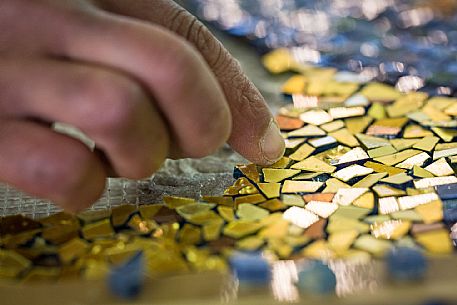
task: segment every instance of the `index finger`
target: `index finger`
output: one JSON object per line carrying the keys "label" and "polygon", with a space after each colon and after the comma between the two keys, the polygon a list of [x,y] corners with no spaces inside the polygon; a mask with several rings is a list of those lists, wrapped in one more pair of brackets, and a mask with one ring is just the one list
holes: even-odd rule
{"label": "index finger", "polygon": [[133,2],[126,0],[96,0],[107,10],[119,14],[137,18],[159,24],[171,30],[185,38],[193,44],[202,55],[212,70],[223,90],[228,102],[232,116],[232,132],[228,141],[232,148],[254,163],[265,165],[273,163],[283,155],[285,146],[277,126],[270,111],[267,106],[264,99],[258,90],[243,72],[239,64],[201,22],[181,7],[172,1],[166,0],[138,0]]}

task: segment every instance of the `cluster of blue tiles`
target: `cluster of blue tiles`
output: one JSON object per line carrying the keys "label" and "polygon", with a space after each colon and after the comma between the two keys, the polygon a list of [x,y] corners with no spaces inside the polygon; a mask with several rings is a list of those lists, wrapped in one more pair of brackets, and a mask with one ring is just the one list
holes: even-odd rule
{"label": "cluster of blue tiles", "polygon": [[443,203],[443,217],[446,224],[451,225],[457,223],[457,183],[453,184],[450,184],[438,186],[437,185],[436,190]]}

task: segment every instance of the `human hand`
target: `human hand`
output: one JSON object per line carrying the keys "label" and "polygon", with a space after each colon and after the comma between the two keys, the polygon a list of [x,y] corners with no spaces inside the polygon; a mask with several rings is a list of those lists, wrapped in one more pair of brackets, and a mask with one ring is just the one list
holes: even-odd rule
{"label": "human hand", "polygon": [[[271,164],[281,156],[284,150],[284,143],[262,96],[242,72],[238,64],[201,23],[171,0],[1,0],[0,5],[0,128],[0,180],[34,195],[50,199],[70,211],[80,210],[97,200],[103,191],[108,173],[135,179],[149,176],[158,169],[166,157],[200,157],[210,154],[227,141],[235,150],[251,161],[262,165]],[[52,122],[63,122],[79,128],[96,143],[97,150],[93,152],[78,140],[50,129]]]}

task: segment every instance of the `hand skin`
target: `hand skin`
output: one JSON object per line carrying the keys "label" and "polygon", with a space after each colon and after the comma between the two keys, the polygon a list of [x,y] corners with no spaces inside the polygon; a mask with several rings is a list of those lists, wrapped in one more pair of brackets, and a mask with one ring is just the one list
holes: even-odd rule
{"label": "hand skin", "polygon": [[[8,183],[33,195],[50,199],[69,211],[81,210],[96,201],[103,191],[108,173],[135,179],[147,177],[157,170],[166,158],[200,157],[210,154],[226,142],[235,150],[252,162],[262,165],[271,164],[281,157],[284,151],[284,143],[275,122],[260,93],[242,72],[238,64],[202,24],[186,11],[170,0],[1,0],[0,5],[0,118],[0,181]],[[50,129],[53,122],[67,123],[78,128],[95,141],[97,149],[94,153],[78,140]]]}

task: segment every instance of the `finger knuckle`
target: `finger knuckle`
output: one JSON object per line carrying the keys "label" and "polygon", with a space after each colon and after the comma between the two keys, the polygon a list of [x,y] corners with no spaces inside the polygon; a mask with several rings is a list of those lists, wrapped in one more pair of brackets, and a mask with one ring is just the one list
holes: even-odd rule
{"label": "finger knuckle", "polygon": [[206,55],[205,57],[210,67],[216,67],[220,65],[223,67],[230,56],[229,54],[222,45],[212,34],[199,20],[182,8],[175,8],[172,13],[169,19],[170,20],[170,24],[169,28],[173,31],[179,34],[194,45],[201,53]]}
{"label": "finger knuckle", "polygon": [[109,75],[102,73],[95,73],[80,84],[82,93],[87,103],[89,104],[84,115],[91,119],[88,123],[94,128],[98,129],[100,128],[113,134],[120,132],[130,127],[135,119],[136,107],[138,101],[141,97],[142,88],[134,82],[121,77]]}
{"label": "finger knuckle", "polygon": [[190,157],[202,157],[211,154],[226,142],[230,134],[231,128],[231,117],[228,109],[221,107],[214,107],[208,114],[208,122],[201,121],[194,125],[194,130],[195,138],[199,138],[200,140],[196,142],[194,141],[190,142],[189,153]]}
{"label": "finger knuckle", "polygon": [[189,25],[193,22],[194,18],[183,8],[178,6],[172,6],[166,14],[164,14],[164,19],[166,24],[169,29],[179,34],[184,34],[188,29]]}

